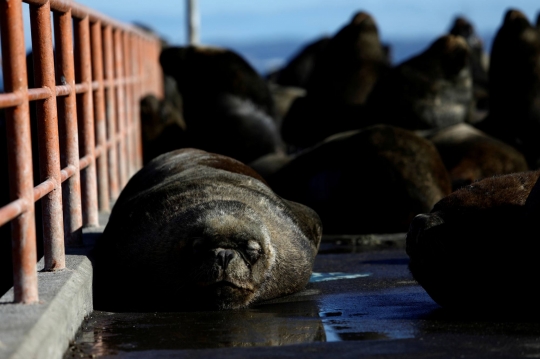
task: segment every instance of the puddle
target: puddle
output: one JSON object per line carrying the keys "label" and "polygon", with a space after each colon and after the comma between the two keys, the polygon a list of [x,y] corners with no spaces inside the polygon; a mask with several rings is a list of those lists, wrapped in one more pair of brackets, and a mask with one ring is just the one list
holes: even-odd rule
{"label": "puddle", "polygon": [[371,275],[371,273],[357,273],[359,274],[349,273],[334,272],[332,273],[317,273],[313,272],[311,276],[310,281],[311,283],[327,281],[336,280],[353,279],[358,278],[367,277]]}

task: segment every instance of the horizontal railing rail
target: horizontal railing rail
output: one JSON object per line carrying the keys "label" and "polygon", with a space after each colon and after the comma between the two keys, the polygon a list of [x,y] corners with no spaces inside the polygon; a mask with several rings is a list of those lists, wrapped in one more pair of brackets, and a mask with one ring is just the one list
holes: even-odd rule
{"label": "horizontal railing rail", "polygon": [[[45,270],[53,271],[65,268],[64,245],[81,245],[82,226],[98,226],[98,210],[110,210],[110,201],[115,199],[128,180],[142,165],[142,147],[139,117],[139,101],[142,96],[151,93],[161,98],[163,89],[161,69],[158,60],[162,42],[156,37],[135,26],[122,23],[69,0],[0,0],[0,23],[4,85],[5,93],[0,94],[0,109],[4,109],[7,138],[10,202],[0,208],[0,226],[11,223],[14,299],[17,303],[34,303],[38,301],[36,264],[37,260],[34,203],[41,199]],[[22,2],[29,4],[31,29],[34,88],[28,88]],[[39,160],[40,182],[34,187],[31,127],[34,120],[37,124],[37,144]],[[35,118],[31,118],[30,102],[36,105]]]}

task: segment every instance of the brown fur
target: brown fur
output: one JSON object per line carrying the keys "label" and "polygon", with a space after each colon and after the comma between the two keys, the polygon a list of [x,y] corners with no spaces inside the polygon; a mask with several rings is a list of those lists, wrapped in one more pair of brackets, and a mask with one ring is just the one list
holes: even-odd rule
{"label": "brown fur", "polygon": [[282,199],[274,194],[254,170],[231,158],[194,149],[184,149],[167,153],[154,159],[131,179],[115,204],[106,228],[95,249],[95,286],[97,307],[119,310],[152,310],[231,309],[245,307],[253,303],[293,293],[303,288],[308,282],[321,237],[321,223],[316,213],[305,206]]}
{"label": "brown fur", "polygon": [[373,17],[364,12],[358,12],[353,17],[350,22],[339,30],[330,40],[319,56],[307,87],[307,96],[296,100],[283,120],[282,129],[282,135],[285,142],[292,145],[303,148],[312,146],[329,136],[340,132],[362,128],[368,125],[363,117],[363,105],[380,77],[388,68],[387,58],[379,39],[377,26]]}
{"label": "brown fur", "polygon": [[490,83],[490,101],[488,117],[478,125],[481,130],[511,145],[524,154],[531,169],[540,169],[540,146],[538,139],[540,132],[540,33],[530,23],[524,14],[516,10],[509,10],[506,14],[503,24],[499,29],[494,40],[491,53],[489,73]]}
{"label": "brown fur", "polygon": [[415,278],[435,301],[444,307],[476,311],[486,311],[492,314],[522,311],[536,311],[540,296],[535,286],[539,269],[538,258],[539,246],[537,224],[540,192],[532,190],[539,178],[540,171],[518,173],[484,179],[454,192],[436,204],[430,213],[417,216],[411,225],[407,238],[407,252],[410,258],[409,268]]}
{"label": "brown fur", "polygon": [[524,156],[512,147],[492,137],[485,134],[471,126],[463,123],[443,129],[428,137],[434,144],[439,152],[444,163],[450,174],[454,189],[458,188],[484,178],[511,173],[527,171],[528,166]]}
{"label": "brown fur", "polygon": [[439,38],[423,52],[392,69],[388,75],[382,78],[374,89],[367,103],[372,120],[378,123],[385,123],[413,130],[432,129],[442,128],[455,124],[467,121],[472,115],[473,106],[472,77],[470,67],[470,52],[466,41],[460,36],[446,35]]}
{"label": "brown fur", "polygon": [[437,151],[431,143],[410,131],[384,125],[379,125],[360,130],[338,134],[329,138],[322,143],[300,153],[276,172],[267,178],[269,184],[279,195],[304,204],[312,208],[320,215],[325,227],[325,233],[382,233],[406,231],[412,218],[417,214],[430,210],[434,203],[451,192],[450,179]]}

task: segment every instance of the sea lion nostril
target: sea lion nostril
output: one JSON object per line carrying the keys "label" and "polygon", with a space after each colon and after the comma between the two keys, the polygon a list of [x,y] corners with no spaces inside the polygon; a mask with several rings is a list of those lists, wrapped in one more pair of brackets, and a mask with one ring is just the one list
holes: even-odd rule
{"label": "sea lion nostril", "polygon": [[218,265],[222,267],[224,271],[225,270],[227,269],[228,265],[232,259],[236,256],[236,252],[232,250],[226,249],[222,250],[217,253],[217,261]]}

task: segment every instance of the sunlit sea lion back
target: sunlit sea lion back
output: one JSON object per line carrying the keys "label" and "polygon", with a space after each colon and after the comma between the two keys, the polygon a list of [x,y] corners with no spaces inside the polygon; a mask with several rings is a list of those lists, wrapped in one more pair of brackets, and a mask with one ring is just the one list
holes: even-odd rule
{"label": "sunlit sea lion back", "polygon": [[[259,175],[250,168],[231,158],[194,149],[184,149],[167,153],[153,160],[130,180],[114,207],[108,224],[96,247],[96,291],[134,308],[171,309],[209,308],[230,309],[245,307],[253,303],[299,291],[308,283],[323,229],[317,214],[306,206],[287,201],[274,194]],[[100,301],[98,295],[97,306],[116,305]]]}

